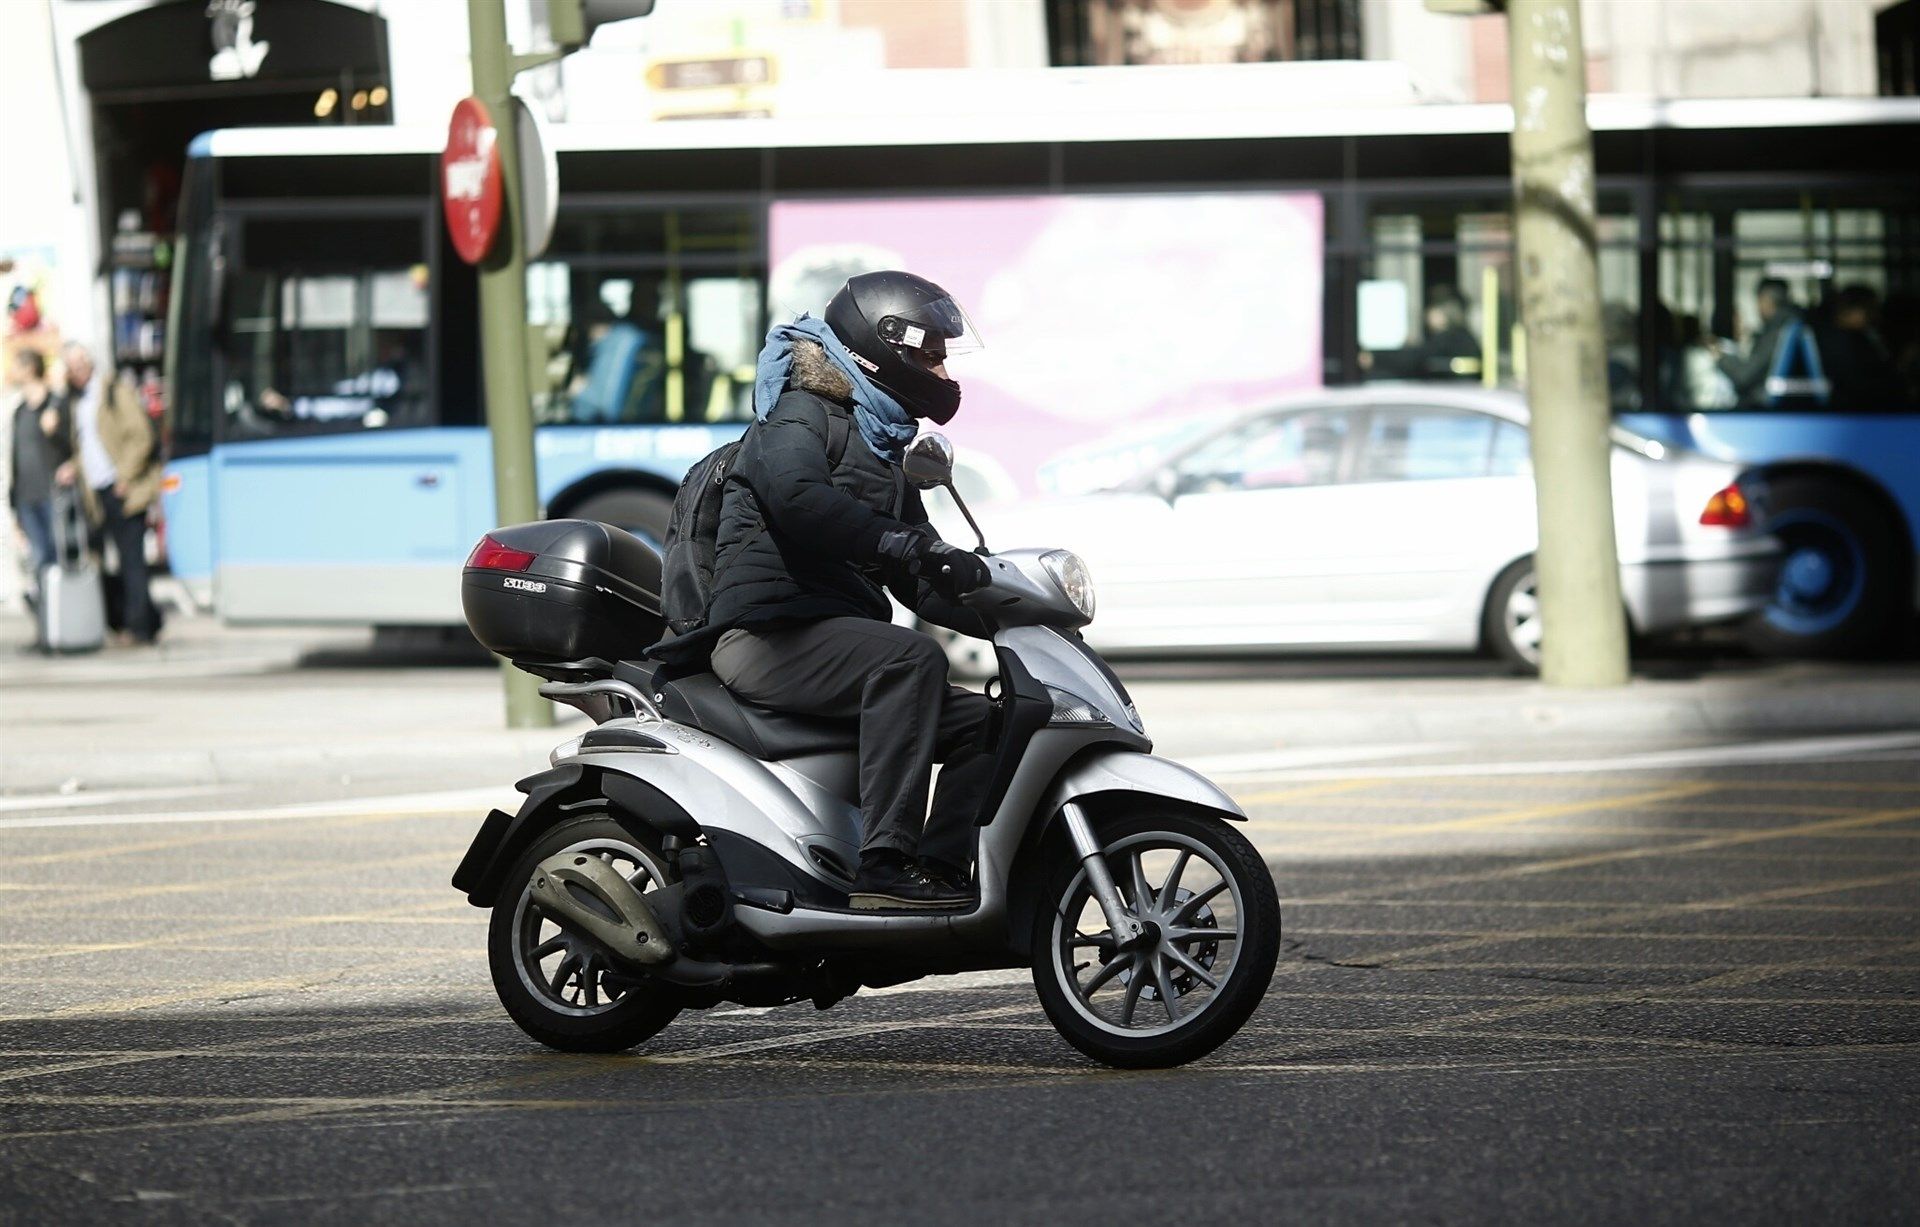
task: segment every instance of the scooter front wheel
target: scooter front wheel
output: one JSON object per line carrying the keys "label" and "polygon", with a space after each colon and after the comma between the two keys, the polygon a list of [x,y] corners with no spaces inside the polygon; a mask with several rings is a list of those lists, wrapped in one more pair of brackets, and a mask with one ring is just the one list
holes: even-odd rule
{"label": "scooter front wheel", "polygon": [[679,991],[670,986],[623,971],[595,941],[566,929],[542,913],[530,890],[535,868],[546,858],[569,851],[598,857],[616,869],[644,893],[669,883],[669,871],[663,858],[606,815],[590,815],[566,821],[537,839],[507,876],[492,912],[488,945],[490,970],[497,994],[514,1022],[529,1036],[550,1047],[568,1052],[615,1052],[631,1048],[662,1030],[683,1008]]}
{"label": "scooter front wheel", "polygon": [[1038,910],[1031,942],[1035,987],[1050,1021],[1067,1041],[1097,1061],[1123,1068],[1160,1068],[1180,1065],[1208,1054],[1237,1032],[1257,1007],[1272,977],[1280,943],[1280,912],[1274,883],[1261,857],[1247,840],[1221,820],[1182,812],[1155,813],[1145,800],[1135,810],[1096,826],[1104,858],[1126,906],[1146,927],[1145,937],[1125,947],[1116,943],[1082,865],[1065,855],[1047,873],[1043,906]]}

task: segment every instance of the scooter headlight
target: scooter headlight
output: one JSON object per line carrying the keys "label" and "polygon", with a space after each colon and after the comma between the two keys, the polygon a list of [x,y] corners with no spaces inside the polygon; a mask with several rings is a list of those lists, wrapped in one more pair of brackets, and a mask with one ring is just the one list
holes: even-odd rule
{"label": "scooter headlight", "polygon": [[1089,571],[1083,561],[1074,553],[1064,550],[1055,550],[1042,555],[1040,561],[1066,597],[1085,618],[1091,621],[1095,611],[1095,592]]}
{"label": "scooter headlight", "polygon": [[1103,727],[1111,727],[1112,723],[1093,703],[1081,697],[1052,686],[1046,686],[1053,705],[1050,723],[1056,725],[1073,725]]}

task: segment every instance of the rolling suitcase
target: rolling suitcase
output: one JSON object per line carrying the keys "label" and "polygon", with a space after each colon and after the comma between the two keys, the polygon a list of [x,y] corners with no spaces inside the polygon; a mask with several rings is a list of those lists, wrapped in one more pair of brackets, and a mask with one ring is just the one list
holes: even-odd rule
{"label": "rolling suitcase", "polygon": [[55,559],[42,570],[38,607],[40,649],[50,653],[78,653],[99,650],[104,642],[106,623],[104,596],[100,569],[87,553],[85,526],[77,495],[62,491],[54,497],[53,536]]}

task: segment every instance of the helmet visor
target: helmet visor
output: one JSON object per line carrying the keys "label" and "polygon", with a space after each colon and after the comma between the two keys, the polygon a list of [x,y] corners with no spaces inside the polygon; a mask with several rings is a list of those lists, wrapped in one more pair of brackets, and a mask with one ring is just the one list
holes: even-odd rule
{"label": "helmet visor", "polygon": [[879,336],[901,349],[908,351],[927,366],[936,366],[953,356],[974,352],[984,347],[972,322],[958,302],[947,295],[907,310],[887,315],[878,322]]}

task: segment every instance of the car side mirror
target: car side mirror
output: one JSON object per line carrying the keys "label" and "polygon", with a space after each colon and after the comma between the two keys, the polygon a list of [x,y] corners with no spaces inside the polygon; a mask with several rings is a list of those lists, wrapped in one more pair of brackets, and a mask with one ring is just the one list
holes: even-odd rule
{"label": "car side mirror", "polygon": [[907,479],[918,488],[923,490],[952,485],[954,469],[954,453],[951,445],[945,436],[937,432],[930,432],[917,436],[907,448],[902,461],[902,467]]}
{"label": "car side mirror", "polygon": [[1180,477],[1172,468],[1157,470],[1152,479],[1152,489],[1157,495],[1170,504],[1174,502],[1180,491]]}

